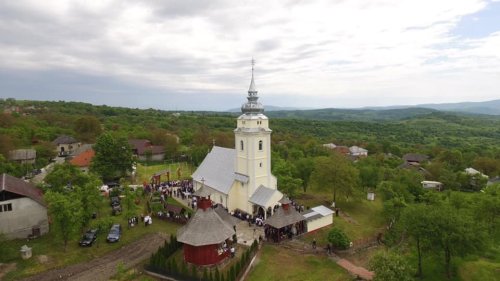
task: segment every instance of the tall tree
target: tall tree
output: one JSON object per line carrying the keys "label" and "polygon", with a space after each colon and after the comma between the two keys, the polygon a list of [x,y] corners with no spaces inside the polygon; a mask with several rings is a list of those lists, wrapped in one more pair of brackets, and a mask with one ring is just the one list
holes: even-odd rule
{"label": "tall tree", "polygon": [[427,238],[433,245],[432,249],[437,252],[442,252],[444,256],[445,268],[448,279],[451,278],[451,261],[454,256],[464,256],[478,251],[484,247],[487,240],[486,232],[482,225],[473,220],[471,215],[467,211],[458,210],[452,207],[448,204],[442,204],[431,207],[426,218],[428,233]]}
{"label": "tall tree", "polygon": [[277,157],[272,161],[274,162],[272,167],[273,173],[277,178],[279,189],[291,197],[294,197],[302,185],[302,180],[299,178],[295,178],[293,175],[294,166],[289,162],[282,159],[282,158]]}
{"label": "tall tree", "polygon": [[48,208],[50,216],[53,222],[53,228],[62,239],[64,244],[64,249],[66,252],[68,241],[71,239],[78,233],[82,225],[82,206],[74,192],[65,194],[52,191],[47,191],[44,196],[48,204]]}
{"label": "tall tree", "polygon": [[133,159],[130,147],[126,138],[113,135],[109,133],[103,133],[97,140],[93,148],[95,152],[95,155],[91,163],[91,171],[99,175],[104,181],[117,179],[124,176],[132,170]]}
{"label": "tall tree", "polygon": [[426,205],[420,204],[416,204],[404,209],[402,221],[408,235],[414,240],[417,254],[418,265],[417,268],[418,269],[417,274],[419,277],[423,277],[422,262],[422,251],[425,246],[429,245],[429,238],[432,234],[428,226],[429,219],[427,218],[429,210],[432,207]]}
{"label": "tall tree", "polygon": [[87,180],[84,184],[75,187],[76,195],[82,206],[82,223],[84,226],[88,224],[94,213],[96,213],[99,208],[102,197],[98,188],[102,183],[98,178],[93,175],[87,176]]}
{"label": "tall tree", "polygon": [[335,204],[338,194],[346,197],[347,198],[355,193],[355,189],[358,185],[359,179],[359,174],[357,169],[343,156],[333,152],[329,157],[321,156],[316,158],[313,172],[312,172],[310,181],[313,187],[319,190],[324,190],[331,191],[333,196],[333,203]]}
{"label": "tall tree", "polygon": [[81,170],[74,166],[67,163],[55,165],[53,170],[47,174],[45,178],[45,182],[49,185],[49,190],[63,192],[66,187],[71,188],[75,186],[82,186],[86,184],[89,179]]}

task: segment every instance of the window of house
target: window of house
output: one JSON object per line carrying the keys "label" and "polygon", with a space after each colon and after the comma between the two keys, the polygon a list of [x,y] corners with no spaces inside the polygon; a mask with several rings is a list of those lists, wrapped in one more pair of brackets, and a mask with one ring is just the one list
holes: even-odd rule
{"label": "window of house", "polygon": [[244,144],[242,140],[240,142],[240,150],[244,150]]}
{"label": "window of house", "polygon": [[12,211],[12,204],[8,203],[10,204],[0,205],[0,212],[2,209],[3,206],[3,210],[4,212],[11,211]]}
{"label": "window of house", "polygon": [[262,167],[262,162],[260,162],[259,167]]}
{"label": "window of house", "polygon": [[259,150],[262,151],[263,149],[263,142],[261,139],[259,142]]}
{"label": "window of house", "polygon": [[224,197],[220,196],[220,201],[221,205],[223,202],[223,198]]}

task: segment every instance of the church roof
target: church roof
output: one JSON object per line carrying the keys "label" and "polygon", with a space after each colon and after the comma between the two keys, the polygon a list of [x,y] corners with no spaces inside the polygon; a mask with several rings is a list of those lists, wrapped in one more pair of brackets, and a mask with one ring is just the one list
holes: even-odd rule
{"label": "church roof", "polygon": [[212,193],[209,189],[204,186],[203,186],[197,190],[192,194],[195,196],[204,197],[208,198]]}
{"label": "church roof", "polygon": [[269,188],[262,185],[260,185],[257,189],[252,195],[248,201],[254,204],[265,207],[269,207],[275,202],[277,198],[282,198],[283,196],[281,192],[275,189]]}
{"label": "church roof", "polygon": [[287,209],[282,208],[284,207],[279,207],[272,216],[265,221],[265,223],[275,228],[279,229],[292,224],[302,221],[306,219],[303,215],[296,211],[294,207],[290,207]]}
{"label": "church roof", "polygon": [[[192,178],[196,181],[201,183],[204,178],[204,184],[213,189],[224,194],[228,194],[236,177],[235,169],[236,153],[235,149],[232,149],[214,146],[197,169],[192,175]],[[239,175],[237,180],[242,179]]]}
{"label": "church roof", "polygon": [[205,210],[199,209],[186,225],[181,228],[177,231],[177,241],[194,246],[200,246],[218,244],[232,237],[235,233],[233,227],[227,223],[218,215],[214,209],[210,208]]}
{"label": "church roof", "polygon": [[214,207],[214,210],[221,218],[223,220],[229,225],[233,226],[237,225],[240,221],[239,219],[229,214],[227,210],[223,208],[219,203],[215,209]]}

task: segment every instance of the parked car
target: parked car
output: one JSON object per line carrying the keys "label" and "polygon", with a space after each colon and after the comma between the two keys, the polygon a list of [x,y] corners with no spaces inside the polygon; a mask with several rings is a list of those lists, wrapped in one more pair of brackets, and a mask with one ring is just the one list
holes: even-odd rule
{"label": "parked car", "polygon": [[110,198],[110,205],[113,206],[120,205],[120,198],[118,196],[114,196]]}
{"label": "parked car", "polygon": [[121,236],[121,225],[119,224],[113,224],[111,228],[107,237],[107,242],[118,242]]}
{"label": "parked car", "polygon": [[83,236],[79,243],[80,246],[89,246],[90,248],[97,238],[97,234],[98,230],[96,229],[90,229],[92,230],[88,230]]}
{"label": "parked car", "polygon": [[116,204],[118,205],[113,205],[112,208],[112,215],[119,215],[121,213],[122,209],[120,204]]}

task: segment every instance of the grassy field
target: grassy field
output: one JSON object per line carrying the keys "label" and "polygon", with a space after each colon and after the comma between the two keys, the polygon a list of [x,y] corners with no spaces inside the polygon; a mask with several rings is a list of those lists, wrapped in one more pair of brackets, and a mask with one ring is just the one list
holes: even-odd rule
{"label": "grassy field", "polygon": [[[146,234],[159,232],[169,234],[175,234],[180,225],[159,220],[155,220],[151,226],[143,227],[142,224],[132,228],[127,228],[127,219],[122,215],[113,217],[114,222],[122,224],[123,232],[120,242],[111,244],[106,243],[105,239],[108,233],[100,233],[96,242],[92,247],[85,248],[79,247],[78,242],[80,237],[76,237],[68,243],[68,247],[65,252],[62,241],[52,232],[37,239],[29,241],[23,240],[14,240],[6,243],[4,251],[9,254],[0,258],[0,262],[13,262],[17,263],[16,269],[8,273],[3,280],[12,280],[31,275],[52,269],[87,261],[103,255],[107,253],[139,239]],[[21,246],[25,244],[32,248],[33,256],[30,260],[22,260],[19,256],[19,250]],[[108,199],[103,199],[99,214],[102,218],[111,216],[111,211]],[[46,255],[49,261],[43,263],[39,262],[37,256]],[[145,208],[144,198],[141,207]],[[137,213],[144,212],[144,208]]]}
{"label": "grassy field", "polygon": [[[194,168],[189,164],[185,162],[179,163],[159,163],[151,164],[137,163],[137,173],[135,181],[136,184],[141,184],[145,182],[149,183],[152,175],[155,173],[163,171],[170,171],[170,180],[185,179],[190,177],[192,172],[194,172]],[[161,180],[166,182],[167,176],[162,174]],[[177,172],[180,166],[180,179]]]}
{"label": "grassy field", "polygon": [[325,257],[321,257],[310,255],[302,255],[296,252],[282,248],[275,245],[264,245],[258,257],[258,261],[250,273],[247,279],[249,281],[295,280],[310,281],[322,280],[337,281],[352,280],[352,277],[344,270],[331,260]]}
{"label": "grassy field", "polygon": [[[369,201],[364,199],[352,200],[347,202],[343,201],[337,202],[337,206],[341,209],[341,211],[347,214],[349,218],[341,217],[334,217],[332,226],[323,228],[317,231],[304,235],[303,239],[309,242],[315,239],[321,246],[327,243],[326,238],[329,230],[333,227],[337,227],[343,230],[354,243],[371,239],[376,237],[378,233],[384,230],[385,223],[382,215],[383,204],[379,197],[374,201]],[[299,203],[309,207],[313,207],[321,204],[329,207],[330,201],[325,199],[331,197],[331,194],[321,193],[310,193],[299,195],[297,199]]]}

